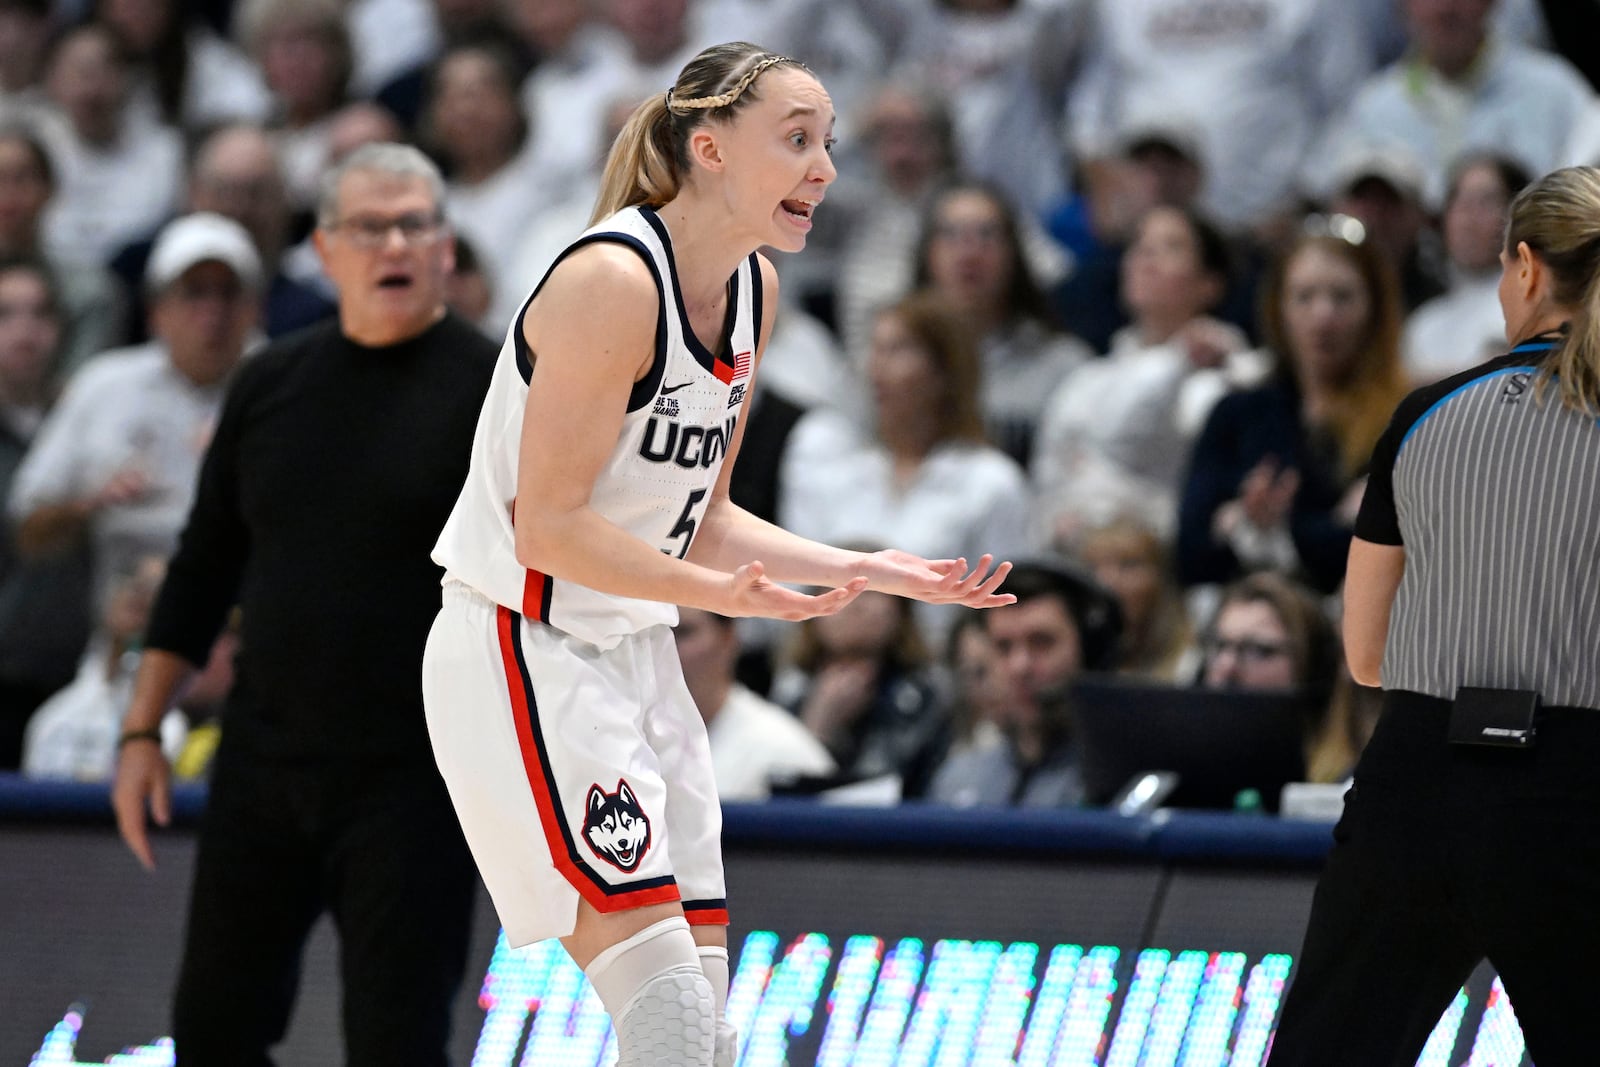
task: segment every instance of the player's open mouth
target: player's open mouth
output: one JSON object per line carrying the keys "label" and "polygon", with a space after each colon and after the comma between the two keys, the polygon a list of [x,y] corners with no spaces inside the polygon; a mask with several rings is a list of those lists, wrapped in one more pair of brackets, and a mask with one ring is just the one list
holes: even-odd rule
{"label": "player's open mouth", "polygon": [[382,289],[403,289],[408,288],[412,285],[413,279],[409,273],[390,273],[382,276],[378,279],[378,287]]}
{"label": "player's open mouth", "polygon": [[818,201],[806,199],[785,199],[780,205],[787,215],[798,224],[809,226],[811,222],[811,215]]}

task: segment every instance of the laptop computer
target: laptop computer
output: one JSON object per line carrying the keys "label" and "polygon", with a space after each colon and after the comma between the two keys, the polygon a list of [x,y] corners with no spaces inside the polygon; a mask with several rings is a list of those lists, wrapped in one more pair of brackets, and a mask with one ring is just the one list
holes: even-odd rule
{"label": "laptop computer", "polygon": [[1088,801],[1100,805],[1108,803],[1135,778],[1147,772],[1169,772],[1177,776],[1176,786],[1165,800],[1165,806],[1232,809],[1240,792],[1254,788],[1266,808],[1275,811],[1283,784],[1304,779],[1304,738],[1314,707],[1310,695],[1297,691],[1247,691],[1178,687],[1131,681],[1107,675],[1090,675],[1076,681],[1066,695]]}

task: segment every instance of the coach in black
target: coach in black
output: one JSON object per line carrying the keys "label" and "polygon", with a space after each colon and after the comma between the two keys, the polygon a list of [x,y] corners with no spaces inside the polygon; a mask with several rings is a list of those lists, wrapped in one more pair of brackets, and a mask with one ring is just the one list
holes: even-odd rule
{"label": "coach in black", "polygon": [[1345,600],[1345,641],[1354,678],[1386,689],[1386,709],[1355,773],[1270,1060],[1271,1065],[1412,1064],[1467,975],[1485,956],[1498,969],[1536,1063],[1553,1067],[1596,1060],[1591,963],[1600,945],[1600,452],[1600,170],[1575,167],[1548,175],[1522,192],[1511,205],[1499,292],[1511,353],[1411,395],[1376,448],[1350,558]]}
{"label": "coach in black", "polygon": [[446,312],[443,295],[454,252],[441,215],[442,181],[433,165],[409,146],[372,145],[356,151],[327,178],[314,240],[339,294],[338,318],[279,340],[245,363],[226,399],[202,469],[195,503],[156,605],[123,734],[112,798],[122,835],[141,863],[154,864],[144,814],[167,821],[170,777],[154,729],[236,605],[241,608],[242,645],[201,832],[173,1022],[178,1064],[263,1064],[288,1027],[302,947],[317,916],[330,911],[340,941],[346,1062],[351,1065],[444,1064],[452,1003],[464,972],[476,876],[428,744],[421,703],[420,664],[427,632],[439,604],[440,573],[429,553],[465,478],[476,420],[496,351],[469,323]]}

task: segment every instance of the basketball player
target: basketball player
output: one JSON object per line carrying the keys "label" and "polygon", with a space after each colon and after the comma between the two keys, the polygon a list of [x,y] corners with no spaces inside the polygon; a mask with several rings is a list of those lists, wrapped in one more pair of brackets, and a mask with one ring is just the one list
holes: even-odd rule
{"label": "basketball player", "polygon": [[[868,587],[931,602],[990,607],[1012,602],[997,591],[1010,564],[929,561],[896,550],[865,555],[827,547],[782,531],[729,503],[728,476],[742,438],[746,400],[778,307],[776,275],[757,248],[799,251],[835,171],[829,155],[834,109],[819,82],[796,61],[738,42],[711,47],[689,62],[671,89],[639,106],[611,150],[592,227],[559,257],[509,329],[480,419],[468,479],[434,554],[447,571],[442,607],[424,661],[424,692],[435,753],[479,866],[512,945],[558,936],[592,983],[615,1025],[620,1066],[734,1064],[735,1036],[721,1017],[729,979],[718,807],[705,731],[681,676],[670,629],[680,604],[729,615],[798,619],[837,611]],[[808,596],[778,583],[826,587]]]}

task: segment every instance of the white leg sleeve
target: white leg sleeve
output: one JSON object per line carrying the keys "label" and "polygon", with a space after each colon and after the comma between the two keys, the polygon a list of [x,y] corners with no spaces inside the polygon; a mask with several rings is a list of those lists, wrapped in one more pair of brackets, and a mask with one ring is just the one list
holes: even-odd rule
{"label": "white leg sleeve", "polygon": [[718,946],[698,946],[697,950],[702,969],[713,991],[716,1027],[713,1067],[733,1067],[737,1059],[738,1034],[736,1030],[725,1018],[726,1003],[730,981],[730,966],[728,949]]}
{"label": "white leg sleeve", "polygon": [[680,916],[658,922],[599,954],[584,971],[613,1021],[618,1043],[618,1067],[712,1067],[716,1012],[711,986],[704,974],[688,925]]}

